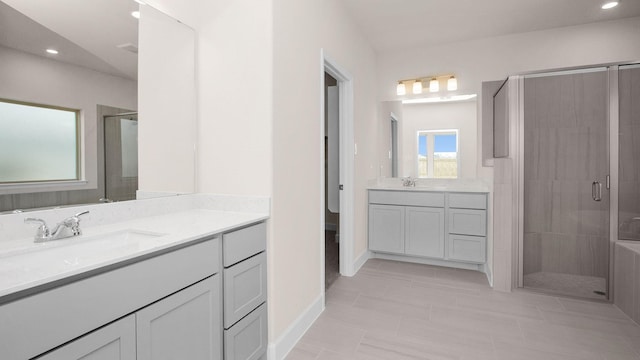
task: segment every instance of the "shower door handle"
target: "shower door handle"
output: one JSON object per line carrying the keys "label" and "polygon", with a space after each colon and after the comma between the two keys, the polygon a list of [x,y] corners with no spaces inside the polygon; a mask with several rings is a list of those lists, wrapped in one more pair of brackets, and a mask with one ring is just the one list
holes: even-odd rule
{"label": "shower door handle", "polygon": [[601,201],[602,199],[602,185],[600,182],[596,181],[595,180],[592,184],[592,197],[594,201]]}

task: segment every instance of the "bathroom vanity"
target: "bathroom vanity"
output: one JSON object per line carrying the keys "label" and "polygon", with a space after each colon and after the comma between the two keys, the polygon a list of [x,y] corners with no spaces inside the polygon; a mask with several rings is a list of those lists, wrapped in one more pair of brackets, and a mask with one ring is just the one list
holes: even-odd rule
{"label": "bathroom vanity", "polygon": [[88,228],[82,236],[48,243],[23,246],[12,250],[0,248],[0,351],[3,359],[172,359],[265,359],[267,346],[266,279],[266,214],[230,212],[202,209],[194,209]]}
{"label": "bathroom vanity", "polygon": [[369,188],[368,195],[368,205],[369,209],[368,226],[369,249],[377,257],[420,262],[436,265],[458,267],[477,270],[486,262],[487,224],[487,213],[488,205],[486,192],[435,191],[428,188],[409,187],[381,188]]}

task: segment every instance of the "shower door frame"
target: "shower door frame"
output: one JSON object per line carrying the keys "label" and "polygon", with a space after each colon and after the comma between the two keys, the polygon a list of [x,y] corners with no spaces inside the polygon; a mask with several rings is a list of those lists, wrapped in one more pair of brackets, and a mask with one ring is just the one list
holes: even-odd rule
{"label": "shower door frame", "polygon": [[517,153],[516,158],[517,177],[515,190],[518,196],[518,215],[517,232],[518,236],[515,250],[516,256],[513,266],[516,277],[515,286],[519,289],[547,293],[560,296],[573,297],[569,295],[556,293],[551,291],[534,290],[524,287],[524,159],[524,84],[526,75],[545,75],[579,73],[604,69],[607,75],[608,94],[606,114],[608,114],[607,123],[606,145],[608,150],[609,168],[609,236],[608,273],[606,279],[606,302],[613,302],[614,246],[618,236],[618,177],[619,155],[619,112],[618,89],[618,69],[620,65],[632,64],[635,62],[624,62],[612,64],[605,64],[530,72],[508,78],[513,79],[517,88],[509,93],[509,105],[516,103],[516,109],[510,111],[510,115],[515,115]]}

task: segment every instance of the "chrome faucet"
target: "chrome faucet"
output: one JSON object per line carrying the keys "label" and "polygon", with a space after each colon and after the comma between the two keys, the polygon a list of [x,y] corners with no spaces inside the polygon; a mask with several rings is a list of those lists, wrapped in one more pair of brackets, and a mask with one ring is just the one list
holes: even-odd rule
{"label": "chrome faucet", "polygon": [[65,219],[56,225],[56,227],[51,231],[44,220],[37,218],[25,218],[24,223],[39,223],[40,225],[34,238],[34,242],[39,243],[81,235],[80,222],[80,216],[90,213],[88,211],[84,211]]}
{"label": "chrome faucet", "polygon": [[416,179],[414,179],[410,176],[408,177],[402,178],[402,185],[405,187],[415,187],[416,183]]}

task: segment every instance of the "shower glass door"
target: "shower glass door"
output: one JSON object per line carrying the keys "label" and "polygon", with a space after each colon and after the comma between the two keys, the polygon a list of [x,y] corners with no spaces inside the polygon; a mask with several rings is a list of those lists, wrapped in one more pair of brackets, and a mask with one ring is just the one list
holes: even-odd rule
{"label": "shower glass door", "polygon": [[112,201],[122,201],[135,199],[138,186],[138,120],[137,113],[128,113],[112,116],[105,116],[104,123],[105,165],[105,197]]}
{"label": "shower glass door", "polygon": [[579,71],[533,75],[524,78],[524,151],[523,155],[524,177],[524,188],[523,287],[542,291],[587,298],[606,299],[609,263],[609,193],[606,182],[609,171],[608,110],[608,77],[606,68]]}

